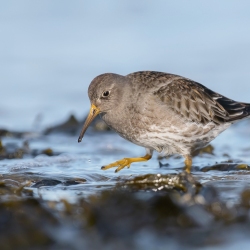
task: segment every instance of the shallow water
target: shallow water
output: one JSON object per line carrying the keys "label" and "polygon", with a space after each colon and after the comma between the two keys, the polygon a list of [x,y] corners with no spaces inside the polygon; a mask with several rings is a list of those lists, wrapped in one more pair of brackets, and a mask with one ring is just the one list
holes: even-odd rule
{"label": "shallow water", "polygon": [[[31,133],[25,133],[20,138],[6,136],[2,138],[2,146],[7,150],[12,151],[22,148],[25,141],[25,150],[22,159],[1,159],[0,164],[0,184],[2,219],[5,213],[12,214],[14,220],[6,226],[8,230],[2,232],[5,238],[2,242],[6,248],[19,246],[51,248],[55,246],[65,249],[79,249],[83,246],[93,249],[102,247],[104,249],[127,249],[128,245],[132,249],[163,249],[166,244],[170,245],[173,249],[191,248],[196,247],[229,249],[250,244],[247,236],[249,232],[250,186],[250,166],[249,121],[243,121],[227,130],[212,143],[213,148],[208,148],[206,153],[201,153],[194,157],[194,166],[191,176],[183,174],[183,158],[173,156],[167,159],[159,159],[156,153],[150,161],[143,163],[133,163],[129,169],[124,169],[117,173],[112,169],[104,171],[99,168],[104,165],[124,157],[144,155],[144,149],[127,142],[111,131],[94,131],[91,127],[80,145],[77,141],[77,135],[70,135],[65,133],[46,135]],[[30,216],[28,211],[33,211],[39,215],[36,219]],[[24,224],[20,229],[23,233],[14,230],[20,222]],[[34,235],[34,241],[27,240],[31,237],[32,231]],[[18,240],[21,234],[23,241]],[[21,208],[22,214],[18,212]]]}

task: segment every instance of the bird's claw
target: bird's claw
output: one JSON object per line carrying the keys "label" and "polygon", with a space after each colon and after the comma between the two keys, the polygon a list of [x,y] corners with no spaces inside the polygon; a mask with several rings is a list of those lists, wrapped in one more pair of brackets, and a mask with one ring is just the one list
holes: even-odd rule
{"label": "bird's claw", "polygon": [[106,170],[113,167],[117,167],[117,169],[115,171],[116,173],[122,169],[126,167],[128,167],[129,168],[131,164],[131,160],[130,162],[129,158],[125,158],[121,160],[119,160],[117,161],[108,165],[104,166],[101,167],[102,170]]}
{"label": "bird's claw", "polygon": [[148,161],[150,158],[151,160],[152,154],[146,154],[146,155],[142,157],[128,158],[124,158],[108,165],[101,167],[102,170],[106,170],[113,167],[117,167],[117,169],[115,171],[116,173],[125,167],[130,167],[131,163],[136,162]]}

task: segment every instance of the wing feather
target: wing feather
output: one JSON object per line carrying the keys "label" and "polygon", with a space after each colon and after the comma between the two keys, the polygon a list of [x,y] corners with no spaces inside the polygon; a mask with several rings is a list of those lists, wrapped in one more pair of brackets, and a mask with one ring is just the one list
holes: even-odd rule
{"label": "wing feather", "polygon": [[250,104],[237,102],[217,93],[194,81],[177,75],[153,71],[140,71],[126,75],[131,81],[136,91],[140,86],[140,89],[147,90],[151,93],[153,92],[157,97],[175,112],[187,119],[187,121],[200,122],[205,124],[209,122],[213,122],[217,124],[228,122],[233,122],[248,116],[250,116]]}
{"label": "wing feather", "polygon": [[153,93],[156,95],[173,110],[180,115],[184,117],[189,121],[205,124],[212,121],[217,124],[220,124],[226,122],[231,122],[245,117],[249,115],[249,104],[242,103],[234,101],[219,94],[194,81],[184,78],[179,78],[177,79],[173,78],[173,81],[162,86],[162,85]]}

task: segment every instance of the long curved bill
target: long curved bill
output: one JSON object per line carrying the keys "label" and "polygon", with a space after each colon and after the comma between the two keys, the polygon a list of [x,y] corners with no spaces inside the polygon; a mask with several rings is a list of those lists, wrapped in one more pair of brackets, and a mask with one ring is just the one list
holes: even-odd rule
{"label": "long curved bill", "polygon": [[92,121],[100,112],[100,110],[93,104],[92,104],[87,118],[84,124],[79,137],[78,140],[78,142],[81,142],[84,135],[88,127]]}

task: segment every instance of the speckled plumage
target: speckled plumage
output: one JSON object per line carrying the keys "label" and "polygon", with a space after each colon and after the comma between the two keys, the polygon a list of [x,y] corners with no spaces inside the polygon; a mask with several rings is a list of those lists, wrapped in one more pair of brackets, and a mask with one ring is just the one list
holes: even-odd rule
{"label": "speckled plumage", "polygon": [[[147,149],[147,155],[152,156],[153,149],[166,155],[171,154],[180,154],[190,160],[192,152],[206,145],[228,127],[233,123],[250,115],[250,104],[242,103],[234,101],[214,92],[202,85],[189,79],[176,75],[159,72],[147,71],[141,71],[124,76],[108,73],[97,76],[90,84],[88,92],[91,103],[96,109],[106,123],[119,134],[124,138]],[[80,141],[89,123],[85,126],[78,141]],[[93,112],[92,116],[90,111],[91,120],[97,114]],[[104,96],[105,90],[108,95]]]}

